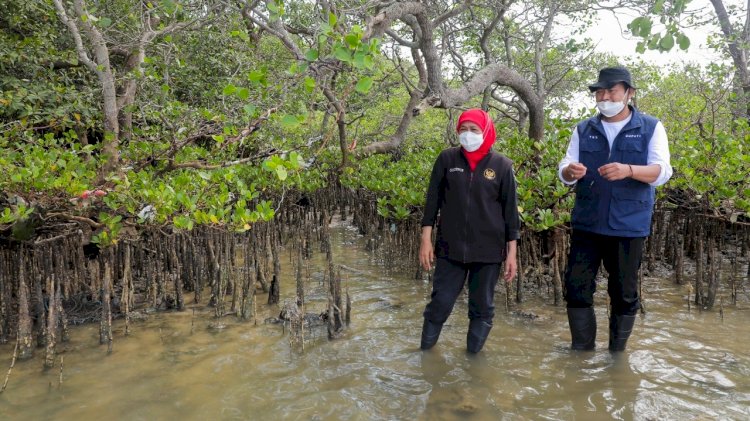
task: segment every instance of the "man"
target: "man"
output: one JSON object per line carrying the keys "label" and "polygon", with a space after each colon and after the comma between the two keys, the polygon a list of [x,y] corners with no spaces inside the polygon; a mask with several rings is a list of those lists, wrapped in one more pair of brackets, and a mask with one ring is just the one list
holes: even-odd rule
{"label": "man", "polygon": [[608,289],[611,305],[609,325],[609,351],[624,351],[635,321],[635,315],[640,306],[637,283],[645,238],[649,235],[654,203],[654,187],[665,184],[672,175],[666,132],[662,124],[655,118],[642,113],[628,103],[633,97],[636,89],[626,68],[618,66],[601,69],[597,82],[588,87],[595,95],[599,114],[578,124],[572,135],[566,155],[559,165],[559,177],[566,185],[575,185],[576,198],[571,217],[572,230],[570,251],[565,276],[567,310],[573,350],[592,350],[595,344],[596,324],[593,302],[596,275],[602,262],[609,275]]}

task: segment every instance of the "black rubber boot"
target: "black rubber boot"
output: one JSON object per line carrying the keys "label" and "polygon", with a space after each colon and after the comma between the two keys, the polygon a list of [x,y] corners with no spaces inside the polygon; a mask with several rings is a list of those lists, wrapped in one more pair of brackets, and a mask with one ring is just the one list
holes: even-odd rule
{"label": "black rubber boot", "polygon": [[595,346],[595,342],[597,327],[595,313],[592,306],[587,308],[567,308],[567,313],[572,339],[571,349],[576,350],[580,350],[584,351],[593,350]]}
{"label": "black rubber boot", "polygon": [[615,352],[625,351],[627,341],[632,331],[636,316],[634,315],[611,315],[610,320],[610,325],[609,350]]}
{"label": "black rubber boot", "polygon": [[443,324],[437,324],[425,319],[423,325],[420,349],[426,350],[432,348],[437,342],[442,329]]}
{"label": "black rubber boot", "polygon": [[492,324],[489,323],[480,319],[472,319],[471,318],[467,335],[467,350],[471,353],[478,353],[482,348],[492,328]]}

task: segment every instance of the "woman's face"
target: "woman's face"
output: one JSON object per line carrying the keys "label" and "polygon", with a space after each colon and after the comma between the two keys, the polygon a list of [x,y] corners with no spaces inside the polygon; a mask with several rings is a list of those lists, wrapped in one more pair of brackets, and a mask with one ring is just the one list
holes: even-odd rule
{"label": "woman's face", "polygon": [[475,123],[468,121],[464,121],[466,122],[462,122],[458,129],[458,134],[469,131],[478,134],[482,135],[483,133],[481,127]]}

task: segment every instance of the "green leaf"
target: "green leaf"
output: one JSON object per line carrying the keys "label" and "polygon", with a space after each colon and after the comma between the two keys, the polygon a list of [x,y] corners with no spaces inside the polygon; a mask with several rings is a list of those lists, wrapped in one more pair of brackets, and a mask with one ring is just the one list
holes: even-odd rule
{"label": "green leaf", "polygon": [[334,27],[336,25],[337,19],[336,15],[332,13],[329,12],[328,21],[328,25],[330,25],[330,27]]}
{"label": "green leaf", "polygon": [[249,97],[249,90],[246,88],[240,88],[237,92],[237,96],[242,100],[247,100]]}
{"label": "green leaf", "polygon": [[229,84],[224,87],[223,92],[224,95],[232,95],[237,89],[237,87],[232,84]]}
{"label": "green leaf", "polygon": [[285,167],[281,166],[277,166],[279,167],[276,167],[275,171],[279,180],[284,181],[287,179],[288,173]]}
{"label": "green leaf", "polygon": [[104,28],[111,26],[112,22],[112,20],[111,19],[107,17],[104,17],[100,19],[99,24],[102,27],[106,27]]}
{"label": "green leaf", "polygon": [[670,34],[668,34],[663,37],[659,43],[659,48],[663,51],[668,51],[672,49],[674,45],[674,37]]}
{"label": "green leaf", "polygon": [[664,0],[656,0],[653,7],[653,13],[656,14],[661,14],[663,10],[664,2]]}
{"label": "green leaf", "polygon": [[291,63],[289,70],[289,73],[293,75],[298,73],[299,71],[299,65],[296,61]]}
{"label": "green leaf", "polygon": [[651,32],[652,26],[652,22],[650,18],[642,16],[634,19],[628,26],[634,36],[645,38],[649,36]]}
{"label": "green leaf", "polygon": [[243,109],[245,113],[251,116],[254,115],[255,112],[257,107],[251,104],[248,104],[244,106]]}
{"label": "green leaf", "polygon": [[186,216],[178,216],[173,219],[173,222],[176,228],[180,229],[189,230],[187,231],[192,230],[193,226],[193,220]]}
{"label": "green leaf", "polygon": [[364,94],[366,94],[371,89],[373,82],[372,78],[368,77],[362,77],[358,82],[355,88],[357,92]]}
{"label": "green leaf", "polygon": [[306,53],[305,54],[305,59],[310,62],[312,62],[318,59],[319,55],[319,54],[318,50],[314,49],[308,49]]}
{"label": "green leaf", "polygon": [[362,69],[366,67],[366,58],[369,57],[365,54],[360,52],[356,52],[354,56],[353,62],[352,62],[355,67],[361,69]]}
{"label": "green leaf", "polygon": [[677,35],[677,42],[681,50],[686,50],[689,48],[690,44],[690,40],[685,34],[681,33]]}
{"label": "green leaf", "polygon": [[366,55],[364,59],[364,62],[365,68],[370,69],[372,69],[374,66],[374,61],[372,55]]}
{"label": "green leaf", "polygon": [[252,70],[248,75],[248,79],[250,82],[257,83],[265,84],[265,78],[266,74],[264,70]]}
{"label": "green leaf", "polygon": [[351,56],[349,51],[344,47],[342,46],[338,46],[334,51],[334,57],[340,61],[349,62],[351,61]]}
{"label": "green leaf", "polygon": [[349,34],[344,37],[344,39],[348,46],[352,49],[356,48],[360,41],[360,37],[358,35],[354,34]]}
{"label": "green leaf", "polygon": [[307,76],[305,79],[304,84],[306,91],[312,93],[315,88],[316,84],[315,80],[311,77]]}
{"label": "green leaf", "polygon": [[647,45],[648,49],[653,50],[657,49],[659,45],[660,37],[658,34],[654,34],[649,40]]}
{"label": "green leaf", "polygon": [[674,14],[678,15],[685,11],[686,7],[690,0],[675,0],[673,3],[673,10],[672,10]]}
{"label": "green leaf", "polygon": [[376,54],[379,52],[379,42],[380,42],[378,38],[372,38],[369,42],[369,49],[371,53]]}
{"label": "green leaf", "polygon": [[162,6],[163,6],[166,13],[170,15],[174,13],[177,9],[177,5],[171,0],[162,0]]}
{"label": "green leaf", "polygon": [[295,128],[300,125],[298,124],[300,123],[298,119],[293,115],[286,115],[281,119],[281,124],[284,129],[290,130]]}
{"label": "green leaf", "polygon": [[304,163],[304,161],[301,155],[295,151],[294,151],[290,153],[289,159],[290,167],[295,170],[301,168]]}

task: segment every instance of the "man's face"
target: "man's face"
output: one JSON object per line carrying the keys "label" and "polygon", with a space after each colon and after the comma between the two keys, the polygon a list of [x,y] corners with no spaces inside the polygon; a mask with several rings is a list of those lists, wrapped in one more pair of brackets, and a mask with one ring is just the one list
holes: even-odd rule
{"label": "man's face", "polygon": [[626,102],[628,98],[629,93],[629,89],[627,89],[623,83],[617,83],[617,84],[608,89],[599,89],[595,91],[595,97],[597,102],[605,101],[616,102]]}

